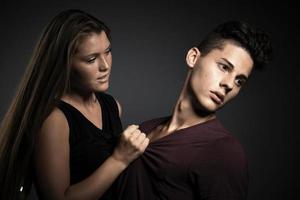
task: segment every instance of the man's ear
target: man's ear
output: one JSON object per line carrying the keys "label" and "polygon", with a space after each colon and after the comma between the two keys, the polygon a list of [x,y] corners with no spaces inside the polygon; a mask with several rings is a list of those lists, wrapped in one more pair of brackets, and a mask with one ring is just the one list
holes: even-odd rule
{"label": "man's ear", "polygon": [[190,49],[187,54],[186,58],[186,62],[188,66],[188,67],[193,68],[197,61],[200,56],[200,52],[198,48],[196,47],[194,47]]}

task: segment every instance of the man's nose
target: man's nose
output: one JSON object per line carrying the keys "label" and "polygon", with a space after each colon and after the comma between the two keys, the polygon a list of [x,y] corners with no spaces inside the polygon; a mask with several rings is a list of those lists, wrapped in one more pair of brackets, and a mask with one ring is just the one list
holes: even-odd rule
{"label": "man's nose", "polygon": [[225,89],[225,93],[227,94],[228,93],[233,89],[234,85],[234,77],[228,76],[226,77],[224,77],[220,83],[220,86]]}

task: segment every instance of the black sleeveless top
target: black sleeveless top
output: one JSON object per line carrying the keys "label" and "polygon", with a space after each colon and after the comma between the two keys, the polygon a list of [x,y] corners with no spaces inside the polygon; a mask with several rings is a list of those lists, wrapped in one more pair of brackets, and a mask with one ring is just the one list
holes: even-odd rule
{"label": "black sleeveless top", "polygon": [[[70,184],[74,184],[79,182],[86,178],[94,172],[111,154],[118,140],[119,136],[122,131],[122,127],[120,119],[117,104],[113,97],[104,93],[97,93],[96,96],[101,106],[102,116],[102,129],[98,128],[81,113],[81,112],[71,105],[63,101],[59,101],[58,108],[63,112],[67,119],[69,127],[70,162]],[[111,191],[110,188],[100,199],[111,199]]]}

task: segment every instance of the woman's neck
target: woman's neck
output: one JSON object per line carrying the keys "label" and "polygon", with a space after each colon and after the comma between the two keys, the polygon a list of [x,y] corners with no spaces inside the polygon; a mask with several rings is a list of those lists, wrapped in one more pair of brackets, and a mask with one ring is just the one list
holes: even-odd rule
{"label": "woman's neck", "polygon": [[72,90],[63,95],[62,100],[73,105],[79,105],[83,107],[90,108],[88,107],[93,107],[94,105],[98,103],[96,95],[94,92],[80,92]]}

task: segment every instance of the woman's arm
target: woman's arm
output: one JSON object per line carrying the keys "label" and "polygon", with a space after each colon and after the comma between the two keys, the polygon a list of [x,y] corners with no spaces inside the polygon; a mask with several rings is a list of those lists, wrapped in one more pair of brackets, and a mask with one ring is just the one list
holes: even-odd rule
{"label": "woman's arm", "polygon": [[116,100],[117,105],[118,109],[119,116],[121,119],[122,112],[122,108],[118,100]]}
{"label": "woman's arm", "polygon": [[37,186],[43,199],[99,199],[110,186],[117,177],[128,165],[132,161],[142,153],[143,153],[149,142],[144,133],[139,132],[138,126],[132,125],[127,128],[122,135],[119,144],[111,156],[91,175],[82,181],[74,185],[70,185],[69,147],[69,129],[67,121],[63,113],[59,109],[55,109],[44,122],[38,136],[36,144],[35,155]]}

